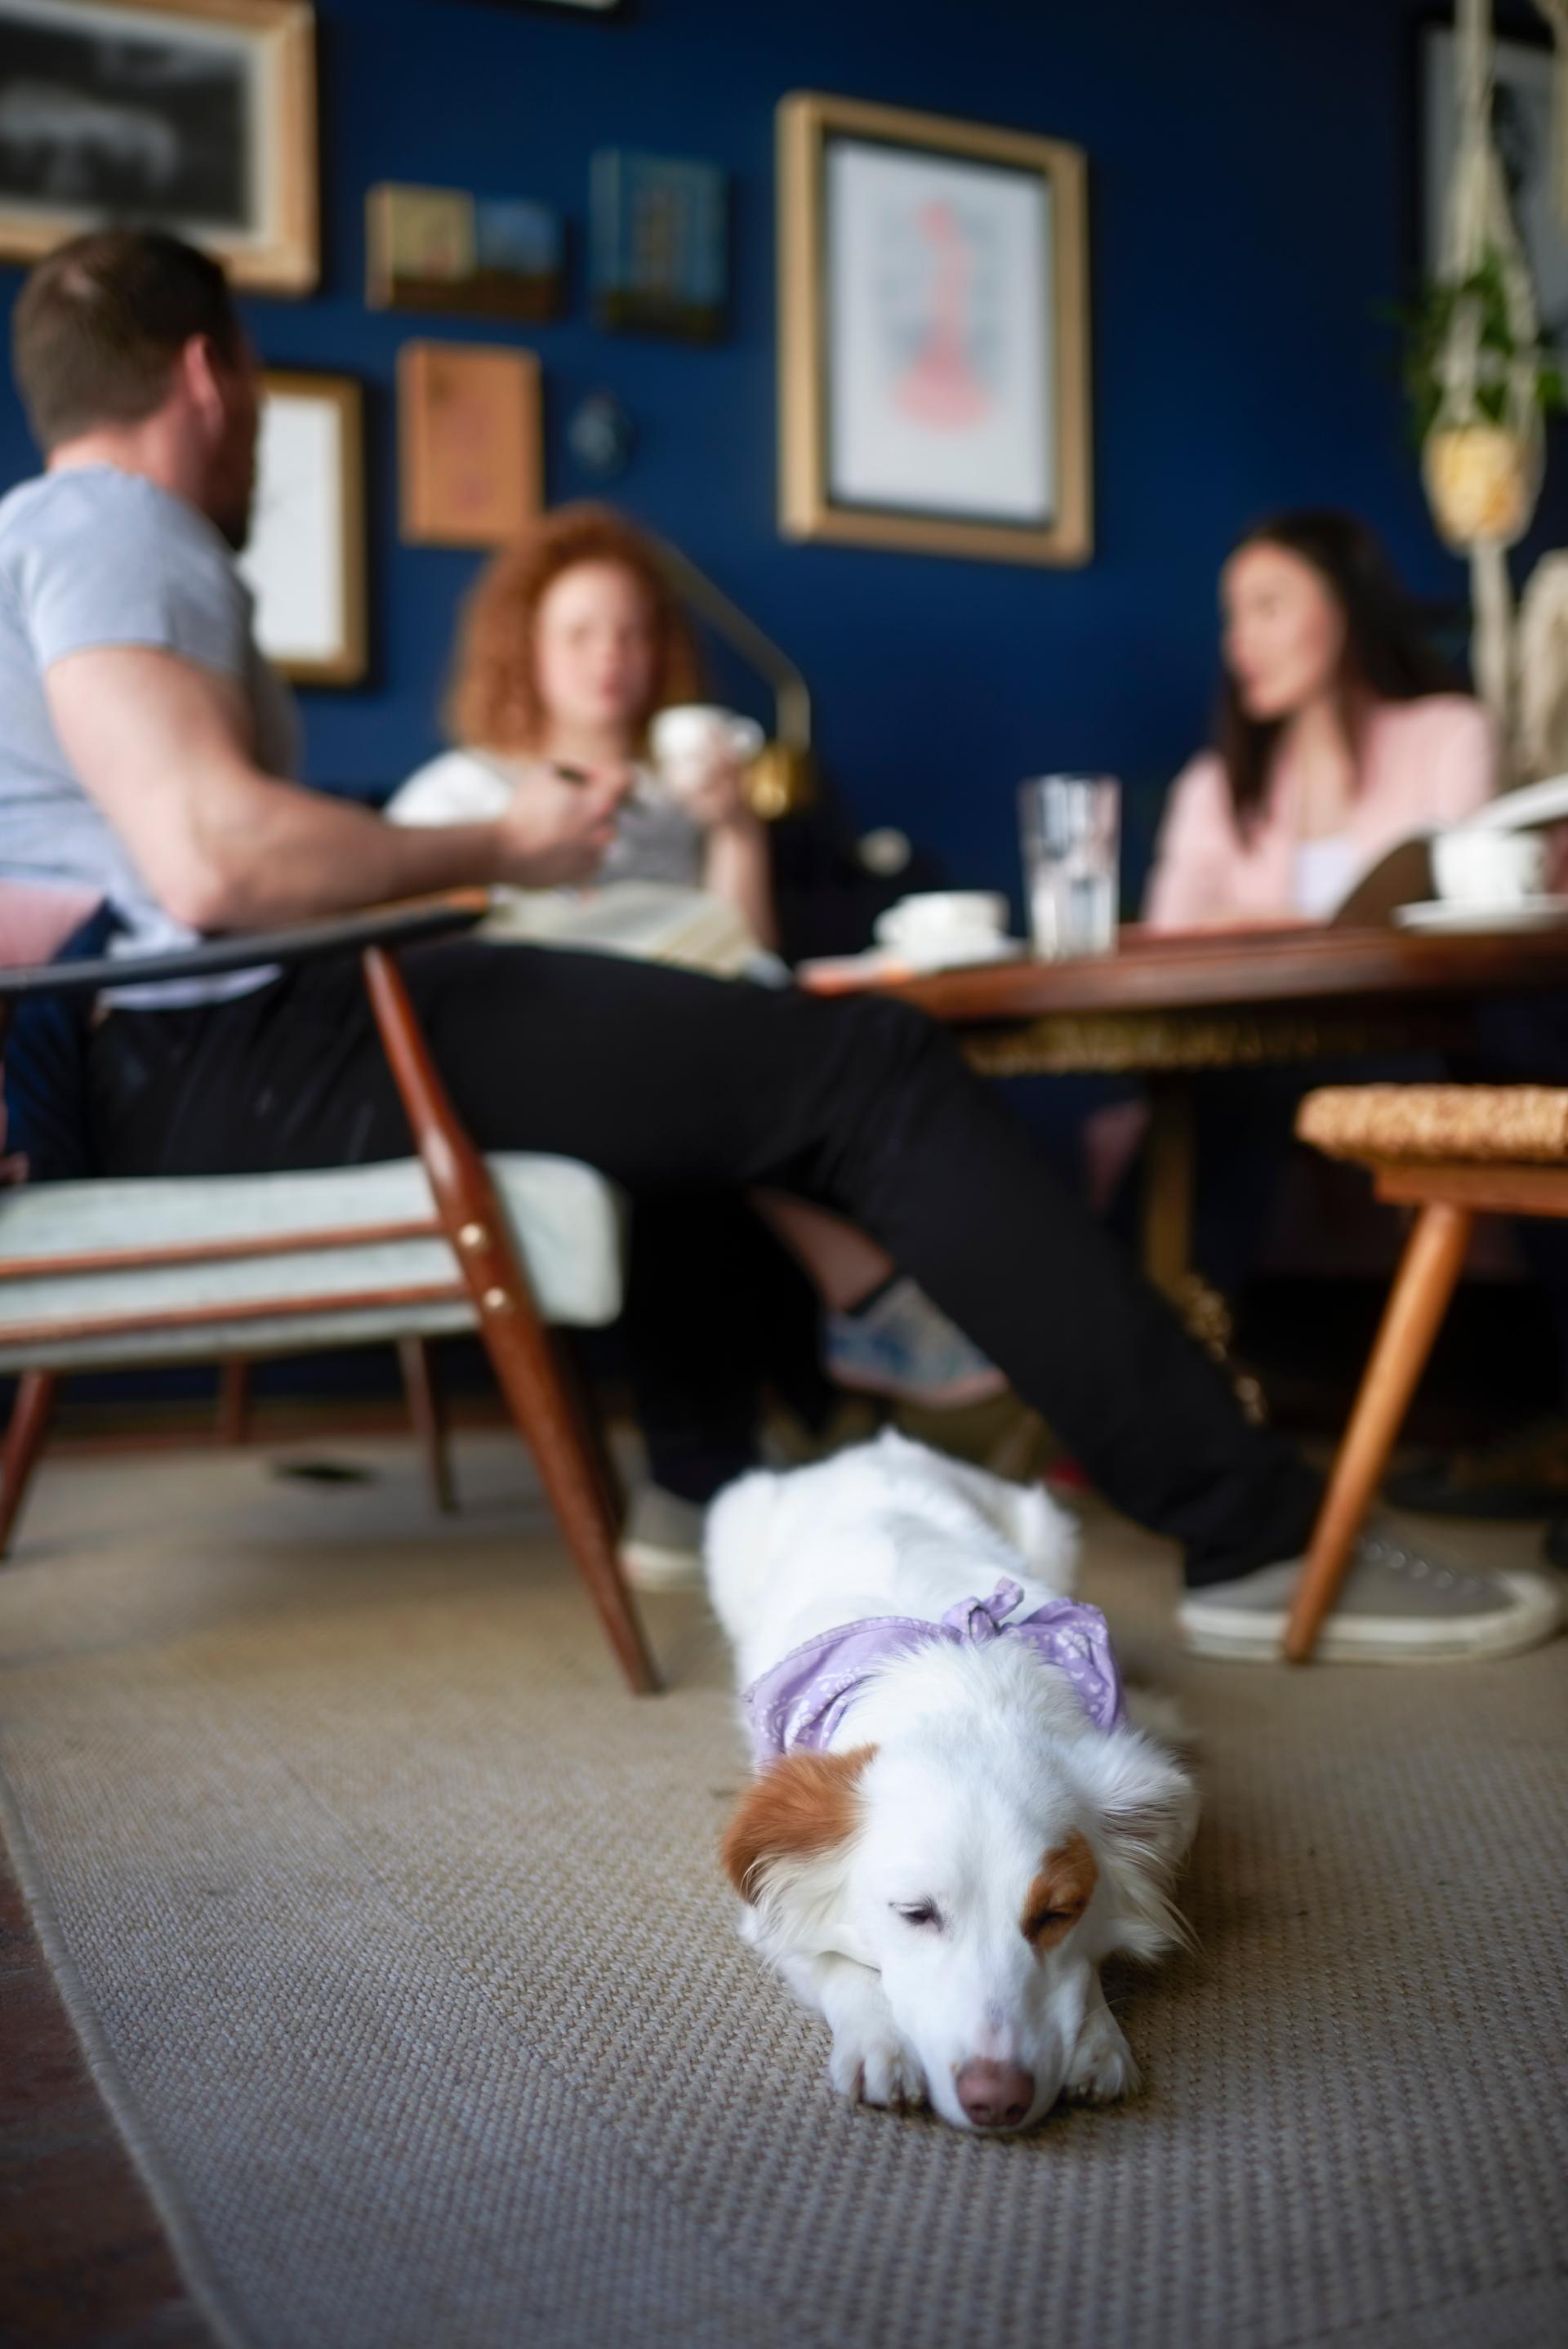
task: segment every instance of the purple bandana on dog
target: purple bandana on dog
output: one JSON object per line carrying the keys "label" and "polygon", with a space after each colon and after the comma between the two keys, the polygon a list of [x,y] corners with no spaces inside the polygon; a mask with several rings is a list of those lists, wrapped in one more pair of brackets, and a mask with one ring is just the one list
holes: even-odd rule
{"label": "purple bandana on dog", "polygon": [[794,1650],[746,1690],[743,1701],[758,1766],[789,1751],[824,1751],[865,1683],[882,1665],[931,1643],[984,1645],[999,1638],[1019,1640],[1068,1679],[1094,1725],[1108,1732],[1123,1724],[1121,1683],[1104,1615],[1091,1605],[1056,1598],[1016,1623],[1006,1620],[1025,1595],[1017,1582],[1003,1579],[988,1599],[965,1599],[947,1610],[939,1624],[918,1619],[878,1617],[831,1629]]}

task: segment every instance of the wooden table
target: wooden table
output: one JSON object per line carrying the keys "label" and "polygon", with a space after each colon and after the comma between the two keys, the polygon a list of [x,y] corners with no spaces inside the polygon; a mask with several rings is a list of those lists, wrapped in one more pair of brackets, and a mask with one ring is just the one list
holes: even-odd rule
{"label": "wooden table", "polygon": [[1429,936],[1386,927],[1313,927],[1156,936],[1129,926],[1116,954],[1055,964],[1016,961],[881,984],[961,1030],[971,1060],[993,1075],[1136,1071],[1150,1086],[1152,1117],[1145,1193],[1144,1257],[1150,1275],[1170,1292],[1182,1288],[1189,1272],[1193,1174],[1190,1079],[1195,1071],[1442,1048],[1462,1040],[1470,1009],[1487,998],[1568,988],[1568,926],[1541,932]]}

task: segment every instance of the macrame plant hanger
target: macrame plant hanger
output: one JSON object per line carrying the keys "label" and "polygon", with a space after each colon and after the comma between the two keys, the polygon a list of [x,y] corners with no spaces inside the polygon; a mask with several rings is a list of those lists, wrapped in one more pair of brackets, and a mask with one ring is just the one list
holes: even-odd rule
{"label": "macrame plant hanger", "polygon": [[[1422,451],[1424,476],[1435,523],[1448,543],[1470,558],[1472,591],[1472,664],[1477,691],[1494,713],[1503,742],[1513,740],[1512,598],[1506,552],[1527,530],[1540,493],[1544,439],[1538,395],[1539,324],[1535,297],[1491,130],[1493,58],[1491,0],[1457,0],[1459,139],[1446,202],[1441,276],[1447,285],[1469,285],[1484,272],[1496,272],[1511,350],[1499,351],[1483,341],[1489,295],[1475,285],[1455,302],[1436,366],[1439,401]],[[1555,1],[1568,24],[1568,0]]]}
{"label": "macrame plant hanger", "polygon": [[1568,0],[1532,0],[1536,11],[1551,27],[1555,55],[1553,104],[1553,173],[1554,198],[1560,224],[1568,228]]}

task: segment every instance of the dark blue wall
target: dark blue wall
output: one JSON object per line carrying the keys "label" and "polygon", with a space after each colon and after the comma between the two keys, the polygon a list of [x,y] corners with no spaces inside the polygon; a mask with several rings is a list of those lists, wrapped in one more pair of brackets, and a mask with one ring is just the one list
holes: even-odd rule
{"label": "dark blue wall", "polygon": [[[1161,788],[1201,735],[1214,675],[1214,574],[1230,535],[1253,514],[1282,502],[1343,502],[1381,524],[1423,592],[1450,597],[1462,583],[1426,523],[1378,308],[1401,290],[1411,239],[1413,0],[635,0],[618,21],[469,0],[321,0],[325,269],[317,299],[246,305],[255,342],[271,363],[353,370],[369,388],[375,676],[366,691],[306,696],[311,777],[363,791],[384,790],[436,746],[436,702],[456,604],[475,560],[396,543],[392,382],[397,345],[414,333],[491,339],[488,326],[365,310],[363,191],[387,177],[536,195],[563,207],[573,226],[573,304],[566,322],[528,334],[546,369],[552,499],[589,490],[562,446],[563,419],[584,389],[613,386],[638,420],[640,452],[616,494],[690,550],[799,661],[817,693],[822,751],[861,820],[906,825],[968,881],[1013,878],[1013,781],[1047,765],[1092,765],[1125,774],[1140,795],[1132,833],[1145,835]],[[809,87],[1026,128],[1082,143],[1090,162],[1098,553],[1088,570],[1067,573],[782,543],[774,529],[773,108],[780,93]],[[588,155],[606,142],[713,158],[736,175],[734,334],[713,351],[598,334],[586,318],[581,272]],[[20,414],[8,387],[0,397],[0,480],[33,469]]]}

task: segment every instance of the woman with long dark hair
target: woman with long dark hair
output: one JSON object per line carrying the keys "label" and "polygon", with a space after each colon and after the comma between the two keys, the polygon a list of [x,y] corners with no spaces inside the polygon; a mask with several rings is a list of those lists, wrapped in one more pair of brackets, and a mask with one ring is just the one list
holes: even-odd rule
{"label": "woman with long dark hair", "polygon": [[1250,530],[1231,553],[1221,577],[1224,669],[1214,748],[1191,761],[1172,787],[1145,909],[1151,926],[1170,929],[1326,918],[1386,851],[1408,833],[1451,823],[1474,812],[1497,788],[1496,742],[1488,716],[1428,643],[1414,607],[1377,536],[1354,516],[1329,509],[1283,512]]}

